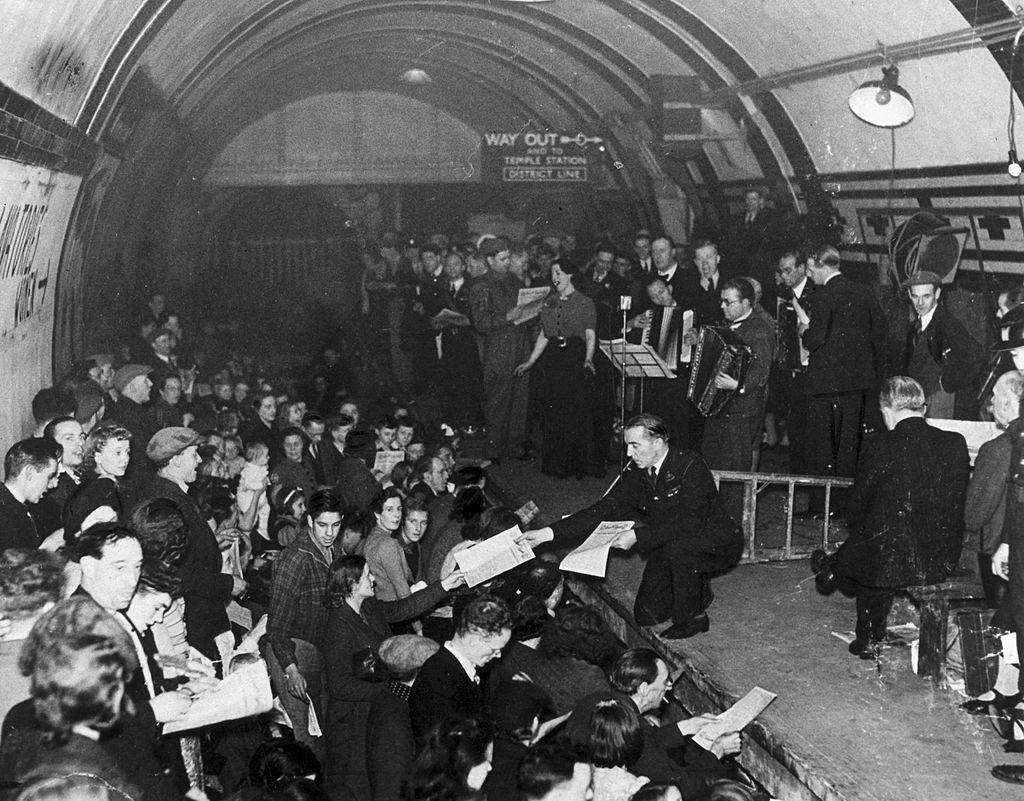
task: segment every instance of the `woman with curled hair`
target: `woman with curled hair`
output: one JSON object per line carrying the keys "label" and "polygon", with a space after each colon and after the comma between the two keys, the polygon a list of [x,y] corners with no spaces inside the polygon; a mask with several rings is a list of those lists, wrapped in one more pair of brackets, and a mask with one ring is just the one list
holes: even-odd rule
{"label": "woman with curled hair", "polygon": [[323,642],[323,654],[329,699],[327,721],[329,781],[336,785],[343,782],[357,799],[369,798],[370,788],[365,756],[367,720],[372,701],[387,688],[382,678],[369,670],[380,643],[392,635],[391,624],[418,617],[442,601],[447,592],[462,582],[462,574],[455,572],[417,592],[397,600],[384,601],[374,596],[375,577],[367,560],[360,555],[346,555],[336,559],[331,567],[325,603],[329,611]]}
{"label": "woman with curled hair", "polygon": [[639,713],[636,709],[617,699],[597,702],[589,720],[587,744],[594,769],[592,784],[594,792],[594,801],[616,801],[630,797],[641,787],[648,782],[648,778],[635,776],[630,770],[642,756],[644,745]]}
{"label": "woman with curled hair", "polygon": [[65,509],[65,532],[72,535],[81,529],[82,523],[92,512],[101,507],[109,507],[120,521],[124,519],[125,509],[121,482],[129,465],[132,433],[127,429],[115,424],[104,424],[95,428],[86,440],[85,453],[82,470],[84,482],[70,498]]}
{"label": "woman with curled hair", "polygon": [[170,801],[178,795],[157,753],[156,722],[148,705],[135,706],[126,695],[126,680],[139,665],[131,641],[121,625],[89,597],[75,595],[41,616],[30,633],[18,662],[22,672],[31,676],[32,698],[13,707],[4,719],[0,742],[0,774],[24,784],[80,771],[99,776],[137,800]]}
{"label": "woman with curled hair", "polygon": [[443,720],[432,729],[406,780],[403,790],[402,801],[467,801],[484,798],[480,791],[490,770],[493,757],[494,729],[490,722],[480,718],[451,716]]}

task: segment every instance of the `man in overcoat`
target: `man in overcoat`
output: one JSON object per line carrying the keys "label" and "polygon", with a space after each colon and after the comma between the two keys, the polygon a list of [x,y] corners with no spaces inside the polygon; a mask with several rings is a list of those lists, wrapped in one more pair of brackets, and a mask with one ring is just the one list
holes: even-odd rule
{"label": "man in overcoat", "polygon": [[897,588],[936,583],[946,579],[958,564],[963,541],[965,501],[970,468],[966,443],[960,434],[935,428],[925,421],[925,392],[917,381],[905,376],[895,376],[883,382],[880,395],[881,412],[888,430],[865,440],[847,510],[851,534],[831,558],[819,550],[811,556],[819,591],[828,592],[837,587],[857,600],[856,638],[850,646],[850,653],[872,659],[886,633],[886,619]]}

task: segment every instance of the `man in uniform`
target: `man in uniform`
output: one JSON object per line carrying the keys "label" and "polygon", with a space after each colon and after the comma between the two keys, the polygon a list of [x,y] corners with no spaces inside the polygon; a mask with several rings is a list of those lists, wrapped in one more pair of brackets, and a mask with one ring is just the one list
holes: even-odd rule
{"label": "man in uniform", "polygon": [[922,271],[903,282],[917,317],[908,329],[903,357],[902,372],[918,381],[924,389],[927,402],[927,418],[954,418],[957,392],[968,387],[976,376],[980,362],[978,346],[962,324],[939,303],[941,295],[941,278],[931,271]]}
{"label": "man in uniform", "polygon": [[635,527],[620,534],[612,547],[627,549],[637,546],[648,558],[635,600],[634,617],[639,625],[653,625],[671,618],[673,624],[660,633],[667,639],[685,638],[709,630],[709,621],[705,610],[711,603],[710,577],[734,566],[742,555],[744,542],[739,526],[724,512],[712,475],[699,454],[669,446],[669,430],[660,418],[642,413],[625,424],[624,439],[630,463],[602,499],[593,505],[543,529],[525,532],[523,539],[534,546],[553,541],[558,547],[580,543],[603,521],[635,521]]}
{"label": "man in uniform", "polygon": [[471,284],[470,299],[473,325],[484,337],[483,371],[485,394],[485,416],[490,452],[488,456],[496,461],[510,454],[512,443],[522,443],[524,436],[528,376],[515,376],[514,368],[528,357],[524,327],[516,325],[523,312],[517,305],[519,289],[523,288],[522,282],[509,272],[510,254],[508,242],[500,238],[489,238],[482,245],[479,252],[486,260],[489,271]]}

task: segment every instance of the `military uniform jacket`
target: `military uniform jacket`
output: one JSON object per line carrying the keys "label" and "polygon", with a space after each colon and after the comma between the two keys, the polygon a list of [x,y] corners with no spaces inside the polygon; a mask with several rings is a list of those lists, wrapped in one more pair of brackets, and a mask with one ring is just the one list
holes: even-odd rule
{"label": "military uniform jacket", "polygon": [[643,553],[650,553],[668,544],[677,537],[703,540],[706,548],[742,546],[742,531],[722,508],[712,474],[698,453],[671,447],[655,480],[631,462],[604,497],[591,506],[553,524],[554,542],[558,545],[571,545],[582,541],[603,521],[634,520],[636,524],[637,548]]}

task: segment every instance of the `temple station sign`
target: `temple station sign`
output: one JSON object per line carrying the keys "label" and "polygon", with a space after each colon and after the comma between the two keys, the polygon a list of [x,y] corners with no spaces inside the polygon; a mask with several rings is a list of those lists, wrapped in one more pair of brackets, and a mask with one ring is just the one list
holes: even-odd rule
{"label": "temple station sign", "polygon": [[551,183],[556,182],[585,183],[589,180],[592,161],[598,153],[604,153],[603,139],[582,134],[567,135],[553,132],[521,131],[513,133],[486,133],[482,142],[482,165],[484,181],[490,183]]}

